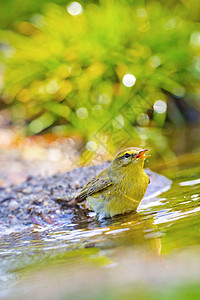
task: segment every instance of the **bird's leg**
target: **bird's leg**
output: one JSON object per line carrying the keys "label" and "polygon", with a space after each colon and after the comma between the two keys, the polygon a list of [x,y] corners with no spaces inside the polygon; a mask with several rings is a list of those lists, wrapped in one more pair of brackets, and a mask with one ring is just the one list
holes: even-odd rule
{"label": "bird's leg", "polygon": [[77,202],[75,198],[74,198],[68,202],[68,205],[73,206],[77,205]]}

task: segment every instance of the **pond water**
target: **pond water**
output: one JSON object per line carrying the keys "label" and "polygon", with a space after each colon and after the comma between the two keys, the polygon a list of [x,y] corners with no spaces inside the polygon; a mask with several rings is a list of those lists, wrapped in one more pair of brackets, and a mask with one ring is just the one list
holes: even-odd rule
{"label": "pond water", "polygon": [[135,297],[139,299],[172,299],[199,299],[200,261],[199,255],[200,245],[200,166],[195,162],[183,160],[178,167],[166,167],[159,171],[172,180],[171,188],[152,199],[150,204],[139,207],[138,212],[116,217],[111,220],[98,220],[83,218],[79,222],[75,219],[65,224],[45,227],[35,226],[22,231],[6,232],[0,239],[0,299],[121,299]]}

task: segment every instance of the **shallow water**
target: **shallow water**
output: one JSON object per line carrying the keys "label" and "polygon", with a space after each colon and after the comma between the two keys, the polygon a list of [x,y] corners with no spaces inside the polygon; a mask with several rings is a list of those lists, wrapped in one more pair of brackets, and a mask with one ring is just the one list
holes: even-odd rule
{"label": "shallow water", "polygon": [[[0,237],[0,299],[75,299],[107,299],[121,299],[131,296],[135,285],[134,292],[138,290],[139,296],[149,295],[149,299],[155,299],[154,291],[156,287],[156,295],[163,296],[167,285],[171,286],[166,290],[173,292],[174,284],[178,285],[181,292],[176,298],[180,296],[184,287],[198,284],[200,277],[200,260],[198,256],[200,244],[200,166],[193,164],[188,165],[183,164],[178,168],[168,168],[162,169],[162,173],[172,180],[171,188],[150,200],[146,199],[139,207],[138,212],[116,217],[111,220],[98,220],[91,218],[84,218],[77,223],[77,219],[52,226],[41,227],[35,226],[19,232],[8,232]],[[193,299],[199,295],[199,290],[195,289],[196,293],[190,298]]]}

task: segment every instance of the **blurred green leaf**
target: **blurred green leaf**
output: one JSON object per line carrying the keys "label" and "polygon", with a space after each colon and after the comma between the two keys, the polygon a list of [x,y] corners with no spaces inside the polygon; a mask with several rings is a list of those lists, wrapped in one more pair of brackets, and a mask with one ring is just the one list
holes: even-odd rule
{"label": "blurred green leaf", "polygon": [[[102,136],[110,134],[108,128],[113,121],[126,141],[127,132],[132,141],[140,136],[141,142],[151,143],[152,137],[156,138],[155,126],[164,127],[171,112],[156,115],[153,108],[154,103],[158,100],[162,100],[170,104],[177,97],[181,98],[193,107],[199,108],[199,87],[200,69],[199,65],[200,49],[199,39],[200,33],[200,27],[196,20],[197,16],[195,9],[190,10],[184,2],[168,1],[161,6],[159,1],[150,2],[145,5],[138,1],[119,1],[81,2],[83,10],[82,14],[74,16],[68,12],[66,7],[52,3],[45,4],[41,13],[36,15],[37,5],[32,9],[33,2],[29,1],[30,5],[28,11],[34,15],[29,20],[20,18],[15,24],[15,30],[0,30],[1,53],[3,68],[3,84],[1,88],[2,107],[18,107],[12,110],[13,120],[25,124],[19,120],[28,121],[27,134],[39,133],[50,127],[54,131],[53,126],[59,126],[77,130],[84,138],[89,139],[100,131]],[[174,125],[183,124],[184,114],[177,109],[177,119],[172,116],[169,120],[173,121]],[[137,81],[131,85],[123,82],[125,74],[132,74]],[[192,3],[197,10],[200,6],[198,1],[193,0]],[[146,116],[147,123],[141,123],[140,117]],[[123,120],[123,124],[116,125],[118,119]],[[142,134],[138,131],[136,127],[142,127]],[[22,110],[18,118],[17,110]],[[154,134],[149,134],[148,126]],[[186,99],[189,94],[192,101]]]}

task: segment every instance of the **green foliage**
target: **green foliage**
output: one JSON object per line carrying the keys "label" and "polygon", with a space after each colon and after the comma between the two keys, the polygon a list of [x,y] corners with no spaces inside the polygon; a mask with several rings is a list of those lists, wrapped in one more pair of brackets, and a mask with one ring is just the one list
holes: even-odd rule
{"label": "green foliage", "polygon": [[[29,21],[32,15],[35,13],[37,14],[42,12],[42,9],[45,3],[51,2],[56,3],[60,5],[66,5],[70,2],[72,1],[68,0],[55,0],[51,1],[45,0],[35,1],[31,0],[27,0],[23,2],[20,0],[7,0],[5,1],[1,1],[0,4],[0,10],[1,28],[10,28],[14,29],[17,24],[18,21]],[[92,2],[92,0],[87,0],[87,2]]]}
{"label": "green foliage", "polygon": [[[0,34],[4,67],[3,76],[2,99],[4,106],[11,106],[14,122],[23,125],[26,121],[26,133],[31,134],[37,134],[50,127],[54,133],[61,132],[69,133],[76,132],[89,139],[98,131],[98,139],[102,140],[102,136],[107,135],[109,130],[118,130],[120,135],[126,138],[126,134],[135,140],[139,136],[153,140],[156,133],[158,140],[163,138],[160,131],[154,127],[161,127],[165,124],[166,112],[158,113],[153,110],[153,104],[158,100],[169,101],[166,92],[181,97],[186,94],[193,95],[193,106],[199,93],[200,65],[200,31],[199,26],[196,22],[196,9],[200,8],[198,1],[192,1],[194,5],[193,9],[188,8],[180,2],[174,1],[161,5],[159,1],[152,1],[145,4],[141,1],[125,1],[102,1],[98,4],[86,3],[83,7],[83,13],[78,16],[72,16],[65,7],[50,3],[44,5],[43,14],[33,15],[30,22],[18,22],[16,27],[18,32],[1,30]],[[123,76],[128,73],[135,75],[136,81],[132,87],[128,87],[123,84]],[[138,126],[133,129],[132,125],[139,125],[143,127],[138,136]]]}

